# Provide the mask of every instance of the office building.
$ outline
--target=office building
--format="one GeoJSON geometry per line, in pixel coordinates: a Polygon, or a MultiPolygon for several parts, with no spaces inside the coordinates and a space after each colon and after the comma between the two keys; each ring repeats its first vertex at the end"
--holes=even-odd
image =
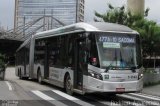
{"type": "MultiPolygon", "coordinates": [[[[15,0],[15,15],[14,26],[15,28],[19,26],[21,26],[33,20],[35,20],[41,17],[46,16],[51,16],[57,19],[66,25],[72,24],[77,22],[81,22],[84,21],[84,0],[15,0]]],[[[33,26],[31,27],[36,27],[41,24],[43,24],[43,21],[39,21],[33,26]]],[[[52,28],[54,28],[59,27],[59,23],[55,22],[55,24],[53,21],[53,25],[52,28]]],[[[45,22],[50,20],[52,20],[51,19],[47,19],[46,17],[45,22]]]]}

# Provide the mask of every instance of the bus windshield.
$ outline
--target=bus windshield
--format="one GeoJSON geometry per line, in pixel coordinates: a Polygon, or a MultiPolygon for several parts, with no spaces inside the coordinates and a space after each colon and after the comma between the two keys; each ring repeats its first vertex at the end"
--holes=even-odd
{"type": "Polygon", "coordinates": [[[127,34],[117,33],[101,33],[96,35],[96,39],[98,50],[100,65],[102,67],[107,67],[124,68],[130,68],[139,66],[140,62],[140,49],[139,40],[137,40],[136,35],[127,34]]]}

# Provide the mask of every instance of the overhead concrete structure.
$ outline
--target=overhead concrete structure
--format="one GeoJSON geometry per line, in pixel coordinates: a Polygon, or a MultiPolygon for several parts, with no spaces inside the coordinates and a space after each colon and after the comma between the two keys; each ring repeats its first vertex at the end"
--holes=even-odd
{"type": "Polygon", "coordinates": [[[127,4],[128,10],[129,11],[133,14],[137,14],[144,15],[145,4],[145,0],[127,0],[127,4]]]}
{"type": "Polygon", "coordinates": [[[7,33],[3,31],[0,31],[0,54],[4,54],[7,60],[5,61],[9,62],[10,65],[14,65],[15,59],[14,58],[16,49],[19,47],[22,42],[17,40],[17,39],[12,36],[11,38],[11,36],[7,36],[7,33]]]}
{"type": "MultiPolygon", "coordinates": [[[[43,16],[50,16],[54,17],[67,25],[70,24],[72,24],[78,22],[83,22],[84,20],[84,6],[85,0],[15,0],[15,16],[14,27],[16,28],[22,25],[23,25],[28,22],[39,18],[43,16]]],[[[57,26],[60,27],[59,24],[54,22],[55,23],[50,23],[52,27],[53,28],[57,28],[57,26]]],[[[40,25],[44,24],[43,21],[38,23],[34,26],[31,26],[34,28],[40,25]]],[[[48,17],[47,19],[46,17],[45,21],[49,21],[48,17]]]]}

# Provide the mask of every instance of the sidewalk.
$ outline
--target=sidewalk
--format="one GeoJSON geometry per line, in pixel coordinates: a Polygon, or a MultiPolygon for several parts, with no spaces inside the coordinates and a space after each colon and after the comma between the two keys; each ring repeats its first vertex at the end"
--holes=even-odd
{"type": "Polygon", "coordinates": [[[151,86],[147,87],[144,87],[142,93],[148,94],[151,95],[160,96],[160,84],[158,85],[151,86]]]}

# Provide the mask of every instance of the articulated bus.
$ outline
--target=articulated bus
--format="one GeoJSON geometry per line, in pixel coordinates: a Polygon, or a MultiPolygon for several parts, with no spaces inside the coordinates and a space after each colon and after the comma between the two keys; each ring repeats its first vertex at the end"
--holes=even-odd
{"type": "Polygon", "coordinates": [[[47,31],[41,32],[34,35],[28,39],[17,49],[16,56],[16,74],[20,79],[26,78],[37,79],[39,83],[46,82],[65,89],[68,94],[77,93],[81,94],[90,93],[121,93],[140,92],[143,87],[143,70],[141,58],[141,50],[140,39],[139,34],[135,31],[125,26],[111,23],[97,22],[92,23],[78,23],[47,31]]]}

